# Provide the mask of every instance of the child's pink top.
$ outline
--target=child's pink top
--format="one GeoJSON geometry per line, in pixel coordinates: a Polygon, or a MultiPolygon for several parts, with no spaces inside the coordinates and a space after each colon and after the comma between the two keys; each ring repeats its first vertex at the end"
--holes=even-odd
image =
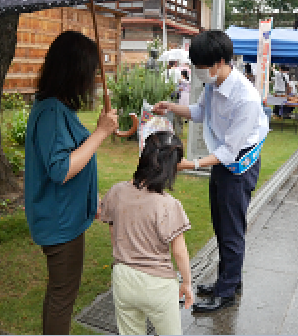
{"type": "Polygon", "coordinates": [[[165,193],[163,195],[143,189],[139,190],[129,182],[125,181],[114,185],[107,193],[102,201],[101,219],[102,221],[113,225],[113,229],[115,245],[113,251],[114,260],[115,264],[120,263],[126,264],[134,268],[158,277],[171,278],[176,278],[177,274],[174,269],[171,259],[169,244],[172,240],[183,232],[191,228],[189,220],[182,207],[181,203],[169,194],[165,193]]]}

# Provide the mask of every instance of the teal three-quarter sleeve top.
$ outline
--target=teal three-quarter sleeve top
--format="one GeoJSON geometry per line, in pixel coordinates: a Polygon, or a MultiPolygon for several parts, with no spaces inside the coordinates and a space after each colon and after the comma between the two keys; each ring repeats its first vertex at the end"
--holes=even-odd
{"type": "Polygon", "coordinates": [[[73,240],[85,231],[91,224],[95,217],[97,209],[97,166],[95,154],[84,168],[74,177],[63,184],[69,169],[71,152],[77,148],[90,136],[90,132],[82,125],[74,110],[70,109],[56,98],[49,98],[41,101],[35,100],[28,120],[25,147],[25,210],[32,237],[36,244],[44,246],[61,244],[73,240]]]}

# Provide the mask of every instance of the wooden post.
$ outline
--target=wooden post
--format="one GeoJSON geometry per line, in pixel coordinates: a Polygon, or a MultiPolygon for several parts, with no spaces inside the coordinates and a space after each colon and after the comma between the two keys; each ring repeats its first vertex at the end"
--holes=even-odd
{"type": "Polygon", "coordinates": [[[103,86],[104,98],[105,108],[105,112],[108,113],[111,109],[111,102],[108,94],[108,90],[105,76],[104,65],[104,59],[102,49],[100,43],[98,30],[96,16],[96,12],[94,2],[93,0],[90,0],[92,17],[93,18],[93,22],[95,33],[95,37],[97,44],[98,53],[99,57],[99,61],[101,69],[101,74],[103,86]]]}
{"type": "MultiPolygon", "coordinates": [[[[121,17],[120,15],[116,15],[117,25],[117,36],[116,43],[117,47],[116,58],[116,69],[120,66],[121,56],[121,17]]],[[[116,76],[118,76],[117,75],[117,71],[116,72],[116,76]]],[[[117,78],[118,77],[116,77],[116,82],[117,80],[117,78]]]]}
{"type": "Polygon", "coordinates": [[[63,23],[64,23],[63,6],[61,9],[61,34],[64,30],[63,23]]]}

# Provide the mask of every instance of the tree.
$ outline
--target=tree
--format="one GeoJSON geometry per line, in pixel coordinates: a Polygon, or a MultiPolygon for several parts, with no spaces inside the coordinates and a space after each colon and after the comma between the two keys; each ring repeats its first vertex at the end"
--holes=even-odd
{"type": "MultiPolygon", "coordinates": [[[[0,107],[1,105],[1,100],[3,89],[5,77],[7,73],[15,53],[15,48],[17,41],[17,29],[19,18],[19,14],[14,14],[7,16],[1,16],[0,23],[0,107]]],[[[13,173],[10,165],[7,159],[4,154],[2,147],[1,140],[1,124],[0,126],[0,193],[4,194],[8,192],[15,192],[19,191],[19,186],[13,173]]]]}
{"type": "Polygon", "coordinates": [[[293,11],[298,8],[298,0],[230,0],[226,0],[226,25],[227,27],[233,24],[235,25],[249,27],[254,28],[258,28],[259,19],[263,19],[271,16],[275,17],[273,21],[275,26],[288,26],[293,27],[295,19],[295,15],[293,11]]]}

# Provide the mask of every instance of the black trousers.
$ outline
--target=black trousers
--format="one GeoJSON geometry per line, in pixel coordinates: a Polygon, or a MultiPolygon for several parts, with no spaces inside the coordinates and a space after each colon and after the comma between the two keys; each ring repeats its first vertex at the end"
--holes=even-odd
{"type": "MultiPolygon", "coordinates": [[[[236,175],[232,173],[222,164],[217,165],[212,167],[209,189],[212,222],[216,237],[219,250],[218,278],[216,284],[214,292],[216,296],[226,297],[234,295],[237,284],[241,282],[241,273],[243,264],[245,249],[246,217],[247,211],[251,198],[251,193],[255,188],[258,179],[260,167],[260,157],[257,162],[242,175],[236,175]]],[[[241,151],[238,157],[242,156],[248,149],[241,151]]]]}

